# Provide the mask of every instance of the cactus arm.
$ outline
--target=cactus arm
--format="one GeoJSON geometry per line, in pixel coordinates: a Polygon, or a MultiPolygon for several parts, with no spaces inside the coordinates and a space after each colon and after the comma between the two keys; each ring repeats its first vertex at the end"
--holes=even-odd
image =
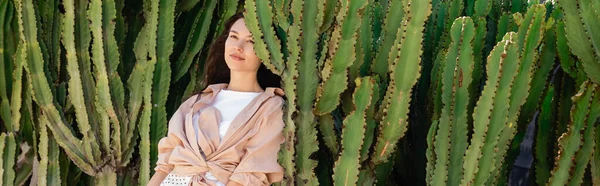
{"type": "Polygon", "coordinates": [[[364,138],[366,129],[366,115],[365,111],[371,106],[371,96],[374,90],[378,86],[374,80],[370,77],[369,77],[355,79],[355,83],[357,87],[353,95],[353,102],[355,106],[355,110],[350,113],[343,121],[344,125],[342,132],[342,151],[333,168],[334,174],[333,173],[334,185],[354,185],[357,183],[358,179],[360,164],[360,152],[364,138]]]}
{"type": "Polygon", "coordinates": [[[38,152],[40,159],[37,171],[37,185],[47,185],[47,180],[49,177],[47,176],[48,172],[48,161],[49,145],[49,140],[48,136],[47,127],[49,124],[47,119],[45,115],[41,115],[39,122],[40,122],[38,129],[39,129],[39,136],[40,140],[38,144],[38,152]]]}
{"type": "Polygon", "coordinates": [[[487,70],[487,80],[481,95],[474,110],[473,117],[474,122],[473,127],[474,133],[471,139],[471,143],[467,149],[463,166],[464,174],[461,185],[469,185],[479,180],[479,184],[484,183],[487,178],[481,180],[477,179],[477,175],[485,173],[489,174],[492,168],[488,162],[492,160],[494,151],[493,147],[497,142],[497,138],[502,128],[506,124],[508,107],[505,103],[510,95],[510,90],[519,64],[517,47],[516,42],[516,33],[510,32],[503,37],[502,41],[495,46],[488,57],[487,70]],[[482,162],[487,161],[487,164],[482,162]]]}
{"type": "Polygon", "coordinates": [[[566,36],[565,24],[564,19],[561,19],[557,21],[555,28],[557,52],[559,52],[557,54],[560,60],[561,67],[563,70],[565,72],[570,76],[574,78],[577,75],[576,62],[571,56],[571,50],[568,45],[567,43],[568,43],[566,36]]]}
{"type": "MultiPolygon", "coordinates": [[[[90,2],[88,13],[90,21],[90,29],[92,32],[92,60],[95,68],[96,76],[96,104],[99,106],[96,106],[100,122],[100,135],[99,135],[102,146],[106,152],[110,152],[110,122],[119,123],[116,113],[113,108],[110,92],[109,83],[105,58],[105,53],[103,44],[102,15],[102,1],[98,0],[94,0],[90,2]]],[[[94,150],[98,148],[96,143],[92,143],[94,150]]],[[[93,137],[89,137],[94,142],[98,141],[93,137]]],[[[93,134],[88,134],[88,136],[93,136],[93,134]]]]}
{"type": "MultiPolygon", "coordinates": [[[[126,115],[124,105],[124,92],[123,83],[117,71],[121,58],[117,39],[115,36],[116,31],[120,17],[117,17],[120,11],[116,7],[117,5],[114,0],[107,0],[102,2],[102,24],[104,29],[103,32],[106,38],[103,40],[107,66],[107,73],[109,84],[111,99],[107,100],[104,104],[109,117],[113,131],[111,137],[114,142],[109,144],[105,143],[105,145],[110,145],[106,151],[111,152],[112,151],[117,162],[122,162],[122,149],[121,136],[123,128],[127,122],[125,117],[126,115]]],[[[108,140],[105,135],[103,140],[108,140]]]]}
{"type": "Polygon", "coordinates": [[[256,0],[250,0],[245,2],[245,6],[246,10],[244,14],[245,21],[248,29],[252,34],[255,42],[254,47],[257,56],[262,60],[266,67],[276,74],[281,75],[284,69],[283,54],[281,48],[281,43],[276,34],[273,25],[273,20],[274,16],[271,8],[270,1],[256,0]]]}
{"type": "MultiPolygon", "coordinates": [[[[361,161],[361,163],[365,161],[369,158],[369,152],[374,140],[375,130],[378,124],[378,122],[375,118],[375,112],[376,106],[375,108],[376,102],[380,100],[380,92],[379,94],[380,88],[378,87],[376,88],[375,88],[372,94],[371,106],[367,109],[366,114],[367,126],[365,134],[365,137],[360,157],[361,157],[360,163],[361,161]]],[[[376,82],[380,82],[379,78],[380,77],[376,76],[374,78],[376,82]]]]}
{"type": "Polygon", "coordinates": [[[441,79],[441,73],[444,66],[444,65],[445,64],[441,62],[445,59],[445,56],[447,52],[443,51],[441,51],[435,56],[437,56],[434,61],[434,66],[432,67],[431,78],[431,82],[430,86],[432,89],[431,93],[433,110],[432,119],[435,120],[439,119],[440,115],[441,115],[442,105],[441,90],[442,86],[441,79]]]}
{"type": "Polygon", "coordinates": [[[437,120],[433,120],[428,132],[427,137],[427,144],[426,155],[427,159],[426,172],[426,185],[432,185],[433,179],[432,175],[435,168],[435,161],[437,157],[434,151],[435,147],[434,139],[436,135],[436,133],[438,129],[438,125],[439,121],[437,120]]]}
{"type": "Polygon", "coordinates": [[[54,104],[50,88],[45,75],[44,75],[42,54],[37,39],[35,16],[33,12],[33,6],[31,1],[27,0],[25,2],[17,1],[15,3],[19,20],[20,37],[26,47],[27,55],[25,68],[27,72],[32,89],[32,93],[34,100],[47,115],[48,113],[53,135],[61,147],[63,147],[68,156],[86,173],[93,175],[94,171],[88,162],[91,157],[86,157],[82,151],[82,143],[71,132],[62,119],[59,111],[54,104]]]}
{"type": "Polygon", "coordinates": [[[580,60],[588,77],[595,83],[600,83],[600,33],[600,26],[598,22],[598,13],[591,7],[586,7],[590,5],[590,1],[577,1],[561,0],[557,2],[564,11],[565,21],[565,27],[567,42],[573,54],[575,54],[580,60]]]}
{"type": "Polygon", "coordinates": [[[474,17],[483,17],[487,16],[490,12],[492,7],[492,2],[489,0],[475,0],[474,11],[474,17]]]}
{"type": "Polygon", "coordinates": [[[56,140],[52,138],[49,139],[48,160],[48,181],[49,185],[61,185],[61,175],[59,158],[60,160],[60,148],[56,142],[56,140]]]}
{"type": "Polygon", "coordinates": [[[202,9],[196,16],[193,23],[192,28],[189,34],[184,50],[179,58],[175,64],[175,73],[173,77],[172,82],[178,81],[189,69],[192,62],[197,54],[198,54],[205,44],[209,31],[210,26],[213,19],[213,13],[216,7],[217,1],[215,0],[209,0],[204,2],[203,1],[204,5],[202,9]]]}
{"type": "Polygon", "coordinates": [[[395,150],[396,142],[403,136],[407,129],[407,118],[408,108],[411,96],[411,88],[415,85],[420,74],[420,68],[419,64],[421,60],[423,34],[424,30],[424,24],[431,12],[431,1],[403,1],[404,11],[415,13],[412,17],[404,15],[402,23],[407,25],[398,30],[398,36],[395,42],[398,49],[398,55],[394,60],[391,66],[390,76],[391,81],[382,104],[381,110],[384,116],[375,148],[373,162],[377,164],[387,161],[391,153],[395,150]],[[398,64],[402,61],[402,65],[398,64]]]}
{"type": "Polygon", "coordinates": [[[318,162],[310,159],[311,154],[318,150],[315,125],[315,117],[313,113],[313,107],[316,90],[318,86],[317,61],[315,58],[318,51],[315,45],[319,42],[318,29],[315,25],[321,25],[317,20],[318,14],[323,14],[323,12],[317,12],[318,1],[311,1],[304,1],[302,11],[302,24],[301,22],[302,38],[300,41],[300,48],[302,48],[300,59],[297,66],[299,74],[297,82],[297,102],[299,110],[298,117],[296,123],[298,127],[297,140],[299,142],[296,146],[296,168],[298,172],[296,180],[296,184],[301,185],[317,185],[318,182],[313,171],[318,162]]]}
{"type": "Polygon", "coordinates": [[[160,2],[152,0],[143,1],[144,7],[143,13],[146,19],[146,21],[139,34],[134,45],[134,51],[136,56],[137,62],[136,66],[144,66],[145,70],[140,73],[143,79],[141,88],[143,92],[142,98],[143,102],[143,110],[141,114],[140,121],[137,125],[139,128],[140,143],[138,147],[139,149],[139,155],[141,159],[138,183],[141,185],[146,185],[150,178],[150,127],[152,108],[152,88],[155,65],[157,60],[156,52],[157,29],[159,18],[158,11],[160,2]]]}
{"type": "Polygon", "coordinates": [[[178,4],[177,8],[176,6],[178,12],[186,12],[191,10],[201,1],[199,0],[183,0],[178,4]]]}
{"type": "Polygon", "coordinates": [[[339,153],[337,136],[335,130],[335,122],[333,116],[330,114],[325,114],[327,115],[319,116],[319,125],[320,131],[323,137],[323,141],[324,141],[326,146],[328,147],[332,154],[336,155],[339,153]]]}
{"type": "MultiPolygon", "coordinates": [[[[557,185],[566,185],[570,180],[574,171],[573,168],[576,166],[581,169],[585,169],[585,167],[577,166],[576,153],[582,149],[582,142],[585,146],[585,141],[582,137],[582,130],[585,130],[586,126],[591,123],[595,123],[598,116],[598,109],[592,109],[592,106],[597,106],[600,93],[599,94],[598,86],[589,81],[581,85],[579,92],[572,99],[574,104],[571,110],[571,120],[567,132],[563,133],[558,140],[559,142],[559,152],[555,162],[555,166],[552,171],[551,176],[547,184],[552,186],[557,185]]],[[[586,128],[594,128],[589,126],[586,128]]]]}
{"type": "Polygon", "coordinates": [[[590,104],[589,111],[587,116],[585,130],[583,134],[582,141],[583,143],[575,156],[574,166],[571,171],[572,173],[571,177],[569,180],[569,185],[582,185],[585,171],[588,170],[588,165],[593,154],[593,152],[598,149],[594,149],[595,143],[596,143],[594,137],[599,134],[596,134],[597,122],[600,117],[600,88],[596,85],[593,90],[593,97],[590,104]]]}
{"type": "MultiPolygon", "coordinates": [[[[24,45],[19,45],[15,58],[15,64],[16,62],[15,68],[13,72],[13,80],[11,97],[10,106],[10,113],[12,113],[9,120],[3,120],[7,126],[7,130],[18,131],[20,130],[20,125],[21,111],[20,111],[22,104],[22,88],[23,84],[22,81],[23,73],[23,69],[26,57],[25,58],[26,53],[24,45]]],[[[4,111],[4,107],[2,110],[4,111]]],[[[8,105],[8,100],[7,103],[8,105]]]]}
{"type": "Polygon", "coordinates": [[[556,50],[556,44],[554,32],[554,28],[550,30],[547,30],[544,39],[544,44],[540,55],[535,68],[533,77],[531,82],[537,82],[531,84],[530,93],[521,109],[519,116],[519,122],[523,125],[527,125],[529,122],[529,120],[533,115],[539,104],[541,95],[546,87],[548,76],[550,72],[553,68],[557,51],[556,50]]]}
{"type": "Polygon", "coordinates": [[[290,25],[289,18],[290,8],[291,4],[290,6],[291,1],[287,0],[276,0],[272,1],[273,5],[272,5],[274,10],[276,23],[284,30],[288,30],[290,25]]]}
{"type": "Polygon", "coordinates": [[[152,105],[156,105],[152,111],[152,115],[150,133],[151,146],[150,147],[150,163],[153,164],[157,161],[158,153],[158,141],[166,135],[167,127],[167,116],[165,104],[166,104],[170,82],[171,72],[169,57],[173,50],[173,46],[175,14],[175,1],[161,0],[159,3],[159,8],[158,27],[157,38],[157,49],[156,54],[157,58],[153,80],[152,89],[152,105]]]}
{"type": "Polygon", "coordinates": [[[553,101],[555,89],[552,83],[548,88],[542,102],[540,116],[538,121],[538,125],[536,134],[535,147],[535,162],[536,184],[541,185],[546,184],[550,176],[551,165],[548,158],[548,149],[550,146],[552,141],[549,140],[553,120],[552,116],[554,108],[553,101]]]}
{"type": "MultiPolygon", "coordinates": [[[[224,0],[226,1],[221,1],[223,7],[224,7],[220,17],[219,18],[219,22],[216,30],[215,35],[221,34],[223,31],[225,24],[224,26],[225,21],[236,13],[238,5],[238,1],[236,0],[224,0]]],[[[175,11],[171,11],[171,5],[176,3],[175,2],[167,1],[163,3],[165,5],[160,5],[162,11],[164,7],[165,9],[166,7],[165,11],[170,11],[169,13],[169,17],[172,12],[174,16],[174,12],[175,11]]],[[[173,21],[174,21],[174,17],[172,18],[168,18],[169,19],[173,19],[173,21]]],[[[159,19],[164,19],[160,17],[159,17],[159,19]]],[[[170,22],[169,24],[174,23],[170,22]]]]}
{"type": "Polygon", "coordinates": [[[4,169],[3,176],[0,176],[0,180],[1,184],[8,185],[12,185],[14,182],[15,177],[15,173],[14,168],[16,160],[16,147],[17,145],[15,141],[15,137],[11,132],[7,135],[3,132],[0,138],[0,143],[1,141],[3,145],[4,143],[4,148],[0,150],[4,152],[3,153],[1,157],[3,162],[4,162],[1,169],[4,169]],[[1,139],[4,138],[3,140],[1,139]]]}
{"type": "MultiPolygon", "coordinates": [[[[69,89],[69,96],[74,107],[75,111],[76,120],[81,129],[82,134],[85,134],[85,138],[92,133],[91,128],[89,121],[87,109],[85,104],[81,104],[85,102],[83,94],[84,94],[81,79],[78,62],[77,61],[77,53],[75,49],[74,26],[74,2],[69,0],[65,0],[63,4],[65,11],[62,24],[62,37],[63,45],[65,46],[67,63],[67,71],[70,77],[68,91],[69,89]]],[[[83,141],[89,140],[88,138],[83,141]]]]}
{"type": "Polygon", "coordinates": [[[337,19],[340,24],[337,24],[330,42],[335,47],[330,47],[329,54],[334,57],[327,59],[321,78],[322,77],[323,83],[317,88],[317,101],[315,107],[315,112],[320,115],[323,115],[332,111],[339,105],[341,94],[347,87],[348,69],[356,59],[355,47],[357,40],[357,30],[361,27],[362,13],[367,3],[367,0],[353,0],[348,2],[342,0],[341,11],[337,14],[337,19]]]}
{"type": "Polygon", "coordinates": [[[445,183],[449,185],[458,185],[460,181],[461,167],[463,154],[466,149],[466,140],[461,140],[461,138],[466,139],[467,119],[466,107],[469,102],[468,87],[472,80],[473,58],[472,51],[472,41],[474,37],[474,25],[472,20],[467,17],[455,19],[450,31],[452,42],[449,48],[443,65],[442,76],[442,96],[442,102],[445,105],[442,110],[439,122],[439,128],[435,137],[435,153],[440,156],[436,160],[436,168],[432,174],[433,178],[432,185],[439,185],[445,183]]]}
{"type": "Polygon", "coordinates": [[[291,12],[294,20],[292,25],[288,29],[288,38],[287,47],[289,50],[289,56],[286,65],[286,69],[282,75],[283,86],[287,99],[286,99],[284,120],[286,124],[283,130],[285,140],[282,146],[282,149],[279,153],[279,161],[285,170],[282,185],[294,185],[294,176],[296,171],[294,161],[295,150],[296,126],[294,118],[298,111],[297,108],[297,80],[299,76],[297,63],[298,64],[302,50],[300,46],[300,36],[302,20],[302,1],[298,0],[294,0],[291,4],[291,12]]]}
{"type": "Polygon", "coordinates": [[[593,185],[600,185],[600,134],[600,126],[596,125],[596,132],[595,140],[596,140],[594,149],[593,156],[590,162],[591,169],[591,173],[592,181],[593,185]]]}
{"type": "MultiPolygon", "coordinates": [[[[2,75],[0,75],[0,118],[5,124],[7,131],[15,131],[13,124],[11,120],[11,110],[8,95],[8,91],[10,90],[9,85],[6,79],[10,79],[11,75],[3,73],[8,71],[5,69],[10,69],[10,61],[5,63],[5,54],[4,50],[5,43],[4,38],[6,30],[4,25],[5,23],[4,16],[8,17],[7,9],[8,5],[8,1],[0,2],[0,14],[3,18],[0,18],[0,72],[2,72],[2,75]]],[[[17,60],[15,63],[19,63],[17,60]]]]}
{"type": "Polygon", "coordinates": [[[452,116],[451,133],[450,137],[451,145],[449,150],[450,156],[448,182],[451,186],[460,184],[460,177],[462,177],[462,169],[464,154],[467,148],[468,143],[467,138],[468,109],[470,100],[469,88],[473,81],[472,74],[474,67],[473,44],[473,40],[476,33],[473,22],[469,17],[462,19],[461,37],[457,37],[458,30],[454,30],[454,38],[451,37],[456,44],[451,46],[456,48],[450,50],[446,57],[445,73],[449,71],[449,74],[444,74],[444,77],[451,77],[453,83],[449,82],[444,79],[447,88],[451,88],[455,90],[453,94],[454,100],[447,100],[452,101],[445,104],[452,107],[449,114],[452,116]],[[447,68],[452,63],[455,68],[447,68]],[[456,52],[451,57],[450,52],[456,52]],[[452,73],[454,77],[452,79],[452,73]]]}
{"type": "MultiPolygon", "coordinates": [[[[25,64],[26,56],[26,50],[24,44],[18,44],[17,51],[14,57],[14,70],[12,74],[13,76],[12,89],[10,105],[10,113],[12,113],[9,120],[3,120],[5,123],[9,132],[12,128],[12,131],[19,131],[21,122],[21,111],[23,97],[21,97],[24,84],[22,82],[23,73],[23,69],[25,64]]],[[[10,27],[3,27],[7,30],[10,27]]],[[[12,15],[6,17],[12,18],[12,15]]],[[[7,51],[7,55],[11,54],[7,51]]],[[[4,70],[0,72],[5,72],[4,70]]]]}
{"type": "Polygon", "coordinates": [[[372,71],[378,74],[383,81],[387,81],[388,74],[390,61],[397,55],[398,50],[392,50],[392,47],[397,44],[397,36],[400,29],[404,14],[403,6],[402,1],[398,0],[390,1],[386,12],[383,25],[382,34],[383,37],[382,42],[378,48],[378,51],[372,65],[372,71]]]}
{"type": "Polygon", "coordinates": [[[509,127],[503,129],[496,147],[499,149],[495,156],[493,170],[491,175],[495,180],[500,175],[505,173],[500,173],[501,166],[504,162],[505,156],[518,127],[514,127],[510,125],[512,123],[513,125],[517,124],[521,108],[529,94],[530,90],[530,85],[535,68],[534,66],[538,57],[537,49],[542,40],[544,34],[546,9],[545,5],[541,4],[537,4],[529,8],[525,17],[521,22],[519,29],[519,38],[518,43],[520,48],[521,64],[516,78],[513,87],[511,87],[511,96],[509,100],[509,106],[508,121],[509,127]]]}

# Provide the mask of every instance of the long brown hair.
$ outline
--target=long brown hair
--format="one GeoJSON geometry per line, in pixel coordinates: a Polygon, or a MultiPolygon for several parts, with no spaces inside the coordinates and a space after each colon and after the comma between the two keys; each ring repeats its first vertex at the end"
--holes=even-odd
{"type": "MultiPolygon", "coordinates": [[[[216,39],[210,47],[204,68],[205,75],[203,84],[207,86],[212,84],[223,83],[229,83],[230,79],[230,70],[227,65],[225,61],[224,55],[225,49],[225,42],[227,39],[231,28],[234,23],[238,20],[244,18],[243,14],[242,12],[238,12],[228,19],[225,23],[223,31],[216,39]]],[[[281,77],[273,73],[262,63],[258,70],[257,75],[257,79],[260,86],[264,90],[268,87],[274,87],[281,88],[280,80],[281,82],[281,77]]]]}

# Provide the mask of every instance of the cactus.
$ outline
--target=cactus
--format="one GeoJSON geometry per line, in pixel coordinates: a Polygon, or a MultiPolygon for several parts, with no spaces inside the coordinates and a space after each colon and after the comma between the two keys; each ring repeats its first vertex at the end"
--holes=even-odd
{"type": "Polygon", "coordinates": [[[40,138],[38,150],[39,156],[41,159],[39,163],[38,171],[37,176],[37,185],[61,185],[60,172],[58,165],[58,153],[59,151],[58,146],[54,140],[50,138],[48,132],[47,127],[49,122],[45,115],[41,115],[39,127],[40,131],[40,138]]]}
{"type": "Polygon", "coordinates": [[[593,8],[598,5],[597,2],[586,0],[573,1],[565,0],[558,1],[559,6],[563,9],[565,18],[565,33],[567,40],[567,42],[573,54],[574,54],[579,58],[585,72],[589,79],[595,83],[600,84],[600,52],[598,48],[600,44],[600,35],[596,33],[600,32],[600,26],[597,20],[599,13],[593,8]]]}
{"type": "Polygon", "coordinates": [[[594,133],[595,124],[600,116],[600,90],[597,85],[589,81],[581,85],[579,92],[573,98],[574,105],[571,109],[572,118],[567,132],[563,133],[558,140],[560,149],[559,154],[556,159],[555,165],[547,185],[577,185],[581,184],[583,173],[587,167],[588,161],[593,150],[594,141],[593,137],[594,133]]]}
{"type": "MultiPolygon", "coordinates": [[[[174,27],[174,18],[175,4],[165,0],[161,0],[159,3],[159,8],[158,13],[163,16],[158,16],[158,27],[163,29],[158,29],[156,46],[157,44],[156,56],[157,58],[153,80],[152,89],[152,105],[154,105],[151,116],[152,117],[150,133],[150,162],[157,162],[158,150],[157,144],[159,140],[166,135],[167,129],[167,113],[165,107],[167,100],[168,93],[171,74],[171,71],[169,58],[172,52],[173,47],[174,27]]],[[[231,16],[229,11],[227,15],[231,16]]],[[[114,136],[118,136],[116,132],[114,136]]]]}
{"type": "Polygon", "coordinates": [[[591,169],[590,167],[591,171],[592,183],[596,185],[600,184],[600,134],[600,127],[596,125],[596,129],[595,144],[593,156],[590,163],[591,169]]]}
{"type": "Polygon", "coordinates": [[[432,185],[439,185],[445,183],[449,185],[458,185],[462,174],[461,168],[462,160],[467,143],[466,139],[467,131],[467,108],[469,100],[468,88],[472,81],[473,59],[473,52],[472,43],[475,33],[473,21],[468,17],[463,17],[455,20],[452,26],[450,35],[453,40],[449,48],[443,65],[442,76],[442,101],[444,105],[439,121],[434,143],[436,159],[432,177],[432,185]]]}
{"type": "Polygon", "coordinates": [[[0,135],[0,154],[2,158],[0,165],[0,185],[12,185],[15,178],[15,172],[13,168],[15,166],[16,154],[16,147],[17,145],[15,141],[15,136],[11,133],[6,134],[5,132],[0,135]]]}
{"type": "Polygon", "coordinates": [[[283,69],[283,55],[281,51],[281,47],[280,40],[276,36],[275,31],[272,25],[273,23],[273,17],[270,3],[267,1],[247,1],[245,5],[246,10],[244,14],[245,20],[247,20],[247,27],[253,34],[253,38],[263,38],[259,40],[255,40],[255,50],[256,54],[273,73],[281,75],[283,69]]]}
{"type": "Polygon", "coordinates": [[[398,55],[390,65],[390,85],[386,92],[380,109],[383,113],[384,117],[380,128],[375,147],[373,160],[371,161],[375,164],[379,164],[387,161],[391,153],[395,150],[396,142],[403,136],[407,129],[407,122],[408,104],[410,101],[411,90],[417,81],[417,77],[420,73],[420,68],[419,63],[422,50],[420,45],[423,39],[423,31],[424,23],[431,12],[431,1],[412,1],[403,1],[403,7],[405,12],[416,12],[411,16],[404,16],[402,22],[404,26],[398,29],[398,35],[395,42],[398,51],[398,55]]]}
{"type": "Polygon", "coordinates": [[[464,171],[464,175],[461,185],[467,185],[471,184],[480,185],[487,180],[492,168],[489,163],[494,159],[494,146],[498,141],[498,136],[504,127],[515,127],[506,123],[509,106],[503,103],[510,97],[510,89],[506,88],[513,86],[517,70],[521,64],[517,57],[518,55],[516,41],[517,34],[510,32],[505,35],[502,41],[497,44],[488,57],[488,62],[487,66],[488,72],[486,84],[474,110],[473,116],[474,120],[473,128],[474,132],[471,142],[465,154],[465,158],[463,167],[464,171]],[[484,177],[477,177],[480,175],[489,175],[484,177]]]}
{"type": "Polygon", "coordinates": [[[355,110],[348,115],[344,120],[344,126],[342,132],[342,150],[338,159],[335,163],[333,177],[334,181],[334,185],[354,185],[357,183],[358,179],[360,164],[361,149],[365,134],[366,128],[366,111],[371,105],[371,96],[376,89],[378,89],[378,85],[372,77],[364,77],[362,78],[358,78],[354,81],[357,87],[353,95],[355,107],[355,110]]]}
{"type": "Polygon", "coordinates": [[[398,37],[398,31],[401,27],[402,19],[404,15],[404,9],[402,1],[397,0],[389,2],[387,9],[382,31],[383,41],[378,47],[378,51],[374,60],[372,63],[372,71],[378,74],[384,81],[387,80],[389,69],[389,61],[393,60],[394,57],[398,55],[397,53],[397,49],[393,49],[397,44],[396,40],[398,37]]]}
{"type": "Polygon", "coordinates": [[[339,22],[335,27],[330,40],[329,55],[333,57],[327,59],[321,76],[323,82],[320,85],[317,90],[317,101],[315,107],[315,112],[320,115],[333,111],[339,103],[341,93],[344,91],[348,84],[348,69],[356,59],[355,47],[357,40],[357,31],[361,25],[363,12],[367,3],[367,0],[356,0],[348,2],[342,1],[341,6],[341,10],[336,17],[337,21],[339,22]]]}
{"type": "Polygon", "coordinates": [[[175,66],[175,71],[173,81],[178,81],[188,70],[195,56],[198,54],[205,44],[208,34],[211,23],[216,5],[218,1],[212,0],[207,1],[203,1],[204,5],[200,13],[198,13],[194,19],[194,21],[183,52],[181,57],[176,61],[175,66]]]}

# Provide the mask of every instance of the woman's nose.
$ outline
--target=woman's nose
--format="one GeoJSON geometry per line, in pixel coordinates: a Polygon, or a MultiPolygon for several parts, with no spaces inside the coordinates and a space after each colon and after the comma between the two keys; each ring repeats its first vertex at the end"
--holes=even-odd
{"type": "Polygon", "coordinates": [[[243,43],[241,42],[239,42],[234,45],[236,51],[240,53],[243,52],[243,45],[242,47],[243,43]]]}

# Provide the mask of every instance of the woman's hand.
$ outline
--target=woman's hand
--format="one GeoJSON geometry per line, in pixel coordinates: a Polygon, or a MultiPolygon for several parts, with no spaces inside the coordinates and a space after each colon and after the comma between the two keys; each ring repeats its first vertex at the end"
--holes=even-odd
{"type": "Polygon", "coordinates": [[[168,173],[166,173],[162,171],[156,171],[155,173],[150,180],[147,185],[148,186],[160,186],[160,185],[164,179],[168,176],[168,173]]]}

